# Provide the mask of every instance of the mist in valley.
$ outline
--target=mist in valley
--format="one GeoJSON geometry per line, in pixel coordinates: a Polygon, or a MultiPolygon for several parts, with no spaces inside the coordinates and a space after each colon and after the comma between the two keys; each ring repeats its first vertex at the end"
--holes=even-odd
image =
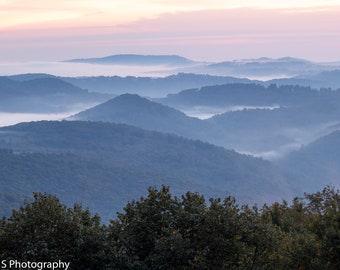
{"type": "MultiPolygon", "coordinates": [[[[64,181],[86,181],[86,186],[92,188],[96,185],[105,198],[102,204],[96,203],[87,192],[79,194],[79,200],[84,200],[93,208],[107,216],[106,207],[113,195],[117,196],[115,203],[117,211],[124,200],[132,199],[131,194],[138,196],[149,186],[167,183],[180,194],[185,189],[195,190],[213,196],[233,195],[245,203],[257,203],[272,202],[278,197],[292,198],[306,191],[314,191],[328,184],[338,185],[340,176],[338,159],[329,159],[330,152],[321,152],[320,148],[312,147],[320,138],[325,145],[332,144],[331,151],[340,152],[334,138],[328,139],[328,135],[339,130],[340,109],[339,90],[290,84],[296,78],[287,78],[278,83],[252,80],[226,76],[215,76],[208,63],[194,63],[184,68],[190,72],[204,66],[212,74],[175,73],[179,70],[172,65],[119,65],[91,63],[56,62],[52,63],[9,64],[3,75],[14,75],[0,77],[0,95],[0,148],[4,149],[3,160],[13,160],[13,166],[21,166],[25,163],[37,165],[25,165],[24,174],[11,174],[14,184],[29,178],[28,187],[39,186],[42,174],[47,180],[46,190],[52,191],[57,177],[63,175],[64,181]],[[275,191],[275,195],[263,186],[264,181],[275,191]],[[95,174],[98,184],[91,182],[95,174]],[[100,184],[109,188],[104,191],[100,184]],[[34,171],[26,170],[32,166],[34,171]]],[[[73,196],[58,186],[55,191],[69,202],[73,196]]],[[[4,190],[16,193],[16,188],[3,181],[4,190]]],[[[311,84],[316,81],[310,76],[303,83],[311,84]]],[[[14,198],[21,198],[22,189],[14,198]]],[[[257,74],[269,78],[271,74],[262,74],[257,74]]],[[[225,64],[216,66],[220,71],[225,64]]],[[[249,71],[249,78],[256,74],[249,71]]],[[[79,190],[74,184],[71,190],[79,190]]]]}

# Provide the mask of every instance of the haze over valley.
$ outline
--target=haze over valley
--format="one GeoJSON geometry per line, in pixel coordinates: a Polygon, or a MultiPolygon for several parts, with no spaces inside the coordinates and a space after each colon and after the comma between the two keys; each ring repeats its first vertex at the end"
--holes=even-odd
{"type": "Polygon", "coordinates": [[[102,67],[100,76],[95,72],[90,76],[65,76],[51,72],[15,74],[0,77],[0,143],[2,164],[0,168],[1,182],[1,214],[7,214],[34,191],[39,190],[55,194],[69,205],[75,200],[99,214],[107,221],[110,217],[109,209],[120,211],[126,202],[142,195],[149,186],[169,185],[177,195],[189,190],[197,191],[208,197],[234,195],[241,203],[260,204],[301,195],[305,192],[313,192],[327,185],[339,186],[340,172],[337,157],[340,120],[340,71],[337,64],[320,64],[293,58],[271,59],[267,58],[216,63],[198,62],[174,55],[117,55],[103,58],[78,59],[62,62],[61,65],[75,64],[102,67]],[[121,67],[132,72],[129,76],[120,76],[114,73],[121,67]],[[140,67],[151,72],[140,76],[133,72],[140,67]],[[254,77],[271,78],[270,80],[253,80],[254,77]],[[163,76],[150,76],[155,70],[163,76]],[[103,76],[109,68],[112,76],[103,76]]]}

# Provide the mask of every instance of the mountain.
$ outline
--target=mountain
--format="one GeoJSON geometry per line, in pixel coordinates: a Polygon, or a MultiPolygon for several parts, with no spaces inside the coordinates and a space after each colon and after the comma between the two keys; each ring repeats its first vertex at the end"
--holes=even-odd
{"type": "Polygon", "coordinates": [[[213,76],[196,74],[182,73],[165,77],[138,77],[130,76],[126,77],[112,76],[107,77],[103,76],[95,77],[77,77],[73,78],[67,77],[60,78],[77,86],[94,92],[107,93],[118,95],[128,93],[138,94],[142,96],[148,96],[154,98],[165,97],[170,93],[177,93],[184,89],[195,88],[205,86],[232,83],[248,83],[253,81],[246,79],[242,79],[230,77],[213,76]]]}
{"type": "Polygon", "coordinates": [[[257,155],[270,159],[277,158],[297,148],[302,144],[310,142],[332,130],[331,126],[338,121],[340,114],[340,92],[328,89],[316,90],[309,87],[293,86],[288,85],[284,86],[271,85],[267,87],[257,84],[229,84],[225,85],[209,86],[198,89],[188,89],[176,94],[172,94],[162,99],[157,99],[161,103],[183,111],[191,112],[195,109],[201,112],[213,112],[217,114],[204,121],[218,129],[218,133],[212,132],[206,139],[210,142],[239,152],[257,155]]]}
{"type": "Polygon", "coordinates": [[[223,132],[225,142],[230,145],[222,145],[222,146],[235,149],[237,151],[261,156],[265,158],[272,159],[279,158],[296,149],[302,145],[310,142],[334,129],[333,125],[337,122],[340,117],[340,108],[338,102],[324,101],[317,101],[314,103],[282,107],[273,109],[247,109],[223,113],[206,120],[207,121],[218,126],[223,132]]]}
{"type": "Polygon", "coordinates": [[[275,78],[287,78],[299,76],[307,76],[325,71],[335,70],[340,68],[340,63],[322,63],[312,62],[307,60],[290,57],[285,57],[276,59],[264,57],[256,59],[246,59],[217,62],[196,62],[180,56],[174,55],[147,55],[125,54],[96,58],[84,58],[67,60],[63,62],[96,64],[109,65],[142,66],[159,66],[154,68],[158,69],[158,73],[162,72],[166,74],[186,73],[205,74],[221,76],[229,76],[241,78],[246,78],[262,80],[269,80],[275,78]],[[164,67],[168,68],[165,71],[164,67]]]}
{"type": "Polygon", "coordinates": [[[287,106],[316,103],[321,99],[324,101],[332,101],[339,100],[340,95],[340,91],[333,91],[329,89],[324,89],[321,91],[309,87],[294,85],[283,85],[279,86],[272,84],[266,87],[260,84],[250,83],[232,83],[228,84],[209,86],[184,90],[176,94],[170,94],[165,98],[158,99],[159,102],[177,108],[183,108],[197,106],[217,107],[246,106],[287,106]]]}
{"type": "MultiPolygon", "coordinates": [[[[339,65],[332,63],[318,63],[296,58],[286,57],[275,59],[264,57],[257,59],[250,59],[227,61],[191,67],[190,72],[195,73],[215,75],[252,78],[256,78],[259,80],[268,80],[274,78],[280,78],[301,76],[319,73],[319,72],[333,70],[339,68],[339,65]]],[[[182,68],[182,72],[189,72],[189,70],[189,69],[182,68]]]]}
{"type": "MultiPolygon", "coordinates": [[[[176,188],[176,192],[183,193],[189,188],[193,191],[197,191],[208,197],[214,196],[224,197],[228,195],[235,195],[241,202],[260,203],[277,200],[290,195],[290,190],[280,172],[268,162],[261,159],[239,154],[229,150],[199,141],[194,141],[173,135],[147,131],[130,126],[119,124],[93,122],[67,121],[57,122],[42,121],[38,122],[24,123],[13,126],[0,128],[0,148],[12,150],[20,162],[25,153],[49,155],[72,155],[81,159],[81,164],[65,160],[59,167],[58,156],[52,158],[50,164],[41,166],[41,171],[31,175],[30,168],[35,169],[29,163],[19,166],[6,176],[4,171],[3,185],[7,185],[7,190],[11,191],[21,188],[16,185],[31,185],[30,190],[45,191],[49,185],[58,185],[63,188],[60,192],[67,196],[93,193],[93,197],[83,199],[82,204],[87,205],[98,200],[106,201],[117,196],[125,203],[132,198],[127,193],[125,187],[129,186],[142,196],[145,192],[145,185],[153,186],[162,183],[176,188]],[[110,177],[115,182],[115,173],[110,173],[112,169],[131,172],[124,177],[118,177],[121,181],[116,184],[108,183],[110,177]],[[48,174],[52,175],[47,180],[33,186],[28,177],[36,175],[42,179],[48,174]],[[58,181],[64,181],[64,172],[68,172],[70,181],[59,185],[58,181]],[[19,174],[21,182],[12,181],[12,173],[19,174]],[[89,179],[86,175],[88,171],[98,165],[89,175],[94,179],[89,179]],[[94,181],[83,185],[81,181],[94,181]],[[69,165],[68,169],[57,170],[69,165]],[[104,182],[102,174],[107,175],[104,182]],[[120,194],[127,194],[123,199],[120,194]],[[73,173],[75,181],[71,180],[73,173]],[[90,184],[91,190],[86,189],[90,184]],[[21,166],[26,166],[24,171],[21,166]],[[54,166],[52,171],[49,166],[54,166]],[[77,169],[79,167],[88,169],[77,169]],[[105,193],[100,191],[106,189],[105,193]]],[[[11,169],[17,163],[13,161],[11,169]]],[[[114,204],[115,210],[120,206],[114,204]]],[[[0,167],[7,171],[8,167],[0,167]]],[[[41,162],[45,161],[43,155],[41,162]]]]}
{"type": "Polygon", "coordinates": [[[0,196],[0,216],[11,214],[11,209],[18,208],[20,204],[26,199],[30,198],[32,193],[36,191],[40,191],[57,195],[62,201],[71,206],[76,202],[82,203],[84,207],[89,207],[93,213],[100,212],[106,222],[116,214],[112,210],[121,210],[126,203],[137,197],[140,197],[146,191],[149,186],[160,186],[166,183],[171,184],[174,190],[177,191],[186,189],[190,190],[195,188],[191,183],[179,177],[170,180],[165,174],[160,177],[160,174],[144,169],[140,170],[121,167],[113,165],[108,166],[92,160],[88,160],[69,153],[17,153],[7,150],[0,150],[0,187],[1,191],[0,196]]]}
{"type": "Polygon", "coordinates": [[[27,80],[13,80],[6,77],[0,77],[0,107],[2,112],[36,112],[34,113],[49,112],[47,113],[70,111],[80,107],[86,107],[106,100],[113,96],[103,94],[91,93],[86,90],[82,89],[55,77],[49,77],[45,76],[27,80]]]}
{"type": "Polygon", "coordinates": [[[98,121],[120,123],[128,124],[145,129],[150,130],[176,134],[182,136],[195,139],[199,139],[207,141],[211,134],[219,131],[213,126],[206,122],[196,118],[190,117],[179,111],[136,95],[128,94],[123,94],[102,104],[101,104],[70,117],[73,120],[98,121]]]}
{"type": "Polygon", "coordinates": [[[278,158],[296,149],[304,143],[310,142],[332,130],[336,129],[333,125],[340,117],[340,109],[336,96],[340,94],[333,91],[317,91],[307,88],[294,86],[277,88],[273,86],[268,88],[258,85],[239,85],[216,86],[203,88],[199,91],[191,90],[184,91],[174,97],[180,98],[181,104],[171,103],[183,110],[198,107],[202,111],[212,108],[220,107],[230,111],[220,113],[205,120],[190,117],[179,111],[136,95],[124,94],[105,103],[77,114],[70,118],[74,120],[97,121],[123,123],[150,130],[171,133],[193,139],[198,139],[241,152],[272,159],[278,158]],[[241,107],[233,112],[232,107],[241,107]],[[272,107],[274,103],[281,106],[272,107]]]}
{"type": "Polygon", "coordinates": [[[195,62],[188,59],[180,56],[174,55],[148,55],[126,54],[122,54],[118,55],[114,55],[98,58],[91,58],[73,59],[64,61],[64,62],[83,63],[99,64],[112,65],[135,65],[139,66],[158,65],[174,66],[179,65],[179,66],[191,64],[195,62]]]}
{"type": "Polygon", "coordinates": [[[305,188],[307,192],[313,192],[327,185],[335,186],[339,189],[340,185],[340,131],[336,130],[331,133],[321,137],[311,143],[304,146],[298,150],[291,153],[282,159],[276,162],[283,170],[291,172],[289,176],[296,189],[305,188]]]}
{"type": "Polygon", "coordinates": [[[57,78],[59,77],[50,74],[44,73],[27,73],[25,74],[19,74],[7,76],[6,77],[12,80],[17,81],[28,81],[36,79],[49,78],[57,78]]]}
{"type": "MultiPolygon", "coordinates": [[[[128,77],[112,76],[72,77],[56,77],[58,78],[80,88],[85,89],[91,92],[105,93],[119,95],[126,93],[132,93],[155,98],[163,98],[170,94],[176,94],[183,90],[190,89],[198,89],[207,86],[223,85],[239,83],[246,84],[255,84],[267,87],[274,84],[278,86],[289,85],[294,86],[298,85],[317,89],[324,88],[331,88],[335,89],[340,88],[339,73],[338,69],[331,71],[327,71],[289,78],[274,79],[261,81],[259,80],[252,80],[227,76],[214,76],[205,74],[181,73],[174,75],[163,77],[142,77],[126,76],[128,77]]],[[[25,81],[39,78],[54,77],[52,74],[23,74],[8,76],[7,78],[17,81],[25,81]]]]}

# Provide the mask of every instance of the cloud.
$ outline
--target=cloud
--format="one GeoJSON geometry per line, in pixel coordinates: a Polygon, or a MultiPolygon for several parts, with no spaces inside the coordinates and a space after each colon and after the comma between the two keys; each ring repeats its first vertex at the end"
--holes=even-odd
{"type": "Polygon", "coordinates": [[[41,23],[40,27],[47,27],[54,24],[67,22],[70,26],[79,25],[102,25],[109,22],[113,25],[124,22],[130,22],[142,18],[155,18],[164,13],[174,13],[186,11],[188,12],[201,10],[246,8],[269,9],[284,9],[296,12],[297,8],[308,10],[317,8],[326,9],[332,8],[340,6],[340,0],[324,0],[321,5],[319,0],[302,0],[298,1],[294,0],[277,1],[267,0],[185,0],[181,1],[177,0],[118,0],[114,1],[110,0],[60,0],[56,1],[52,0],[18,0],[14,1],[8,0],[2,0],[0,3],[0,18],[1,16],[0,28],[6,28],[16,26],[27,26],[29,24],[41,23]],[[100,13],[100,17],[95,15],[100,13]]]}
{"type": "Polygon", "coordinates": [[[59,23],[51,27],[31,30],[21,29],[0,32],[0,57],[8,59],[12,56],[18,57],[25,52],[25,57],[43,57],[42,52],[46,52],[46,57],[54,57],[56,50],[60,51],[60,56],[64,52],[66,58],[87,57],[118,53],[143,53],[152,54],[163,53],[180,54],[198,60],[223,60],[241,58],[249,58],[265,56],[274,57],[289,56],[305,58],[313,60],[339,60],[340,32],[338,25],[340,14],[340,9],[324,10],[316,10],[289,12],[285,10],[276,10],[249,8],[222,10],[205,10],[190,12],[165,13],[155,18],[139,19],[133,22],[117,24],[102,20],[100,25],[96,24],[96,14],[88,15],[87,24],[72,25],[59,23]],[[67,47],[71,48],[67,52],[67,47]]]}

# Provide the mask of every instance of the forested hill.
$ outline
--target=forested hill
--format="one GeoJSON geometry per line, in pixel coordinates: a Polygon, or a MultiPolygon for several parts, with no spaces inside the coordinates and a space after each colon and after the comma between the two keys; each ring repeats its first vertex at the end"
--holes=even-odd
{"type": "Polygon", "coordinates": [[[316,140],[309,144],[302,147],[298,150],[291,153],[281,160],[276,161],[285,171],[290,171],[295,180],[293,183],[298,189],[303,188],[308,192],[318,189],[322,185],[330,185],[340,187],[340,174],[339,170],[340,166],[340,130],[337,130],[316,140]]]}
{"type": "Polygon", "coordinates": [[[87,91],[55,77],[47,77],[35,78],[32,74],[32,79],[20,81],[18,80],[13,80],[6,77],[0,77],[0,106],[2,112],[33,112],[37,113],[46,112],[50,113],[68,111],[74,110],[74,108],[80,105],[84,107],[104,101],[113,96],[103,94],[91,93],[87,91]]]}
{"type": "Polygon", "coordinates": [[[21,203],[26,199],[30,198],[33,192],[39,191],[57,195],[65,203],[70,206],[74,203],[79,203],[88,208],[93,212],[101,215],[104,222],[108,222],[109,218],[115,216],[116,211],[121,211],[126,202],[142,195],[142,191],[146,189],[150,186],[160,186],[165,183],[171,185],[176,192],[180,192],[184,189],[193,190],[196,188],[201,189],[198,184],[194,186],[188,181],[178,176],[170,178],[164,173],[153,172],[147,168],[133,169],[128,166],[124,167],[120,167],[113,164],[109,165],[79,157],[73,154],[67,153],[58,154],[52,153],[15,153],[9,150],[0,150],[0,216],[4,215],[9,216],[14,208],[18,208],[21,203]]]}
{"type": "Polygon", "coordinates": [[[72,116],[70,119],[88,121],[100,121],[118,123],[122,123],[139,127],[144,129],[169,133],[172,133],[189,138],[200,139],[205,141],[209,141],[213,134],[219,133],[219,130],[216,126],[197,118],[189,117],[182,112],[136,95],[129,94],[125,94],[114,98],[106,102],[72,116]]]}
{"type": "Polygon", "coordinates": [[[232,83],[252,83],[253,81],[245,79],[230,77],[205,75],[188,73],[178,73],[178,74],[165,77],[141,77],[129,76],[125,77],[113,76],[79,77],[74,78],[70,77],[62,77],[62,79],[79,87],[97,92],[114,94],[118,95],[126,93],[133,93],[145,96],[154,97],[164,97],[170,93],[178,93],[180,90],[194,88],[205,86],[232,83]]]}
{"type": "Polygon", "coordinates": [[[270,105],[287,106],[298,105],[330,101],[336,102],[336,101],[340,100],[340,91],[335,91],[328,89],[317,90],[310,87],[295,85],[283,85],[279,86],[272,84],[266,87],[260,84],[231,83],[222,85],[208,86],[184,90],[176,94],[170,94],[165,98],[158,100],[161,102],[172,107],[205,106],[223,106],[225,107],[234,105],[255,106],[272,106],[270,105]]]}
{"type": "MultiPolygon", "coordinates": [[[[216,146],[171,135],[148,131],[125,125],[107,123],[71,121],[55,122],[42,121],[40,122],[24,123],[0,129],[0,148],[13,149],[14,153],[56,153],[61,154],[70,153],[88,161],[101,164],[106,167],[112,166],[133,172],[138,176],[140,172],[146,171],[158,175],[156,183],[152,178],[147,184],[151,185],[158,184],[164,179],[173,179],[164,183],[172,186],[180,186],[178,181],[186,181],[191,183],[194,191],[198,191],[207,196],[219,196],[223,197],[229,194],[235,194],[242,202],[257,202],[272,201],[285,196],[290,196],[290,190],[281,174],[268,162],[261,159],[239,154],[216,146]]],[[[126,177],[125,183],[134,186],[137,178],[126,177]]],[[[100,172],[97,176],[92,181],[100,183],[100,172]]],[[[66,186],[64,192],[75,192],[69,190],[66,186]]],[[[9,186],[12,179],[6,179],[9,186]]],[[[116,192],[120,192],[119,186],[116,192]]]]}

